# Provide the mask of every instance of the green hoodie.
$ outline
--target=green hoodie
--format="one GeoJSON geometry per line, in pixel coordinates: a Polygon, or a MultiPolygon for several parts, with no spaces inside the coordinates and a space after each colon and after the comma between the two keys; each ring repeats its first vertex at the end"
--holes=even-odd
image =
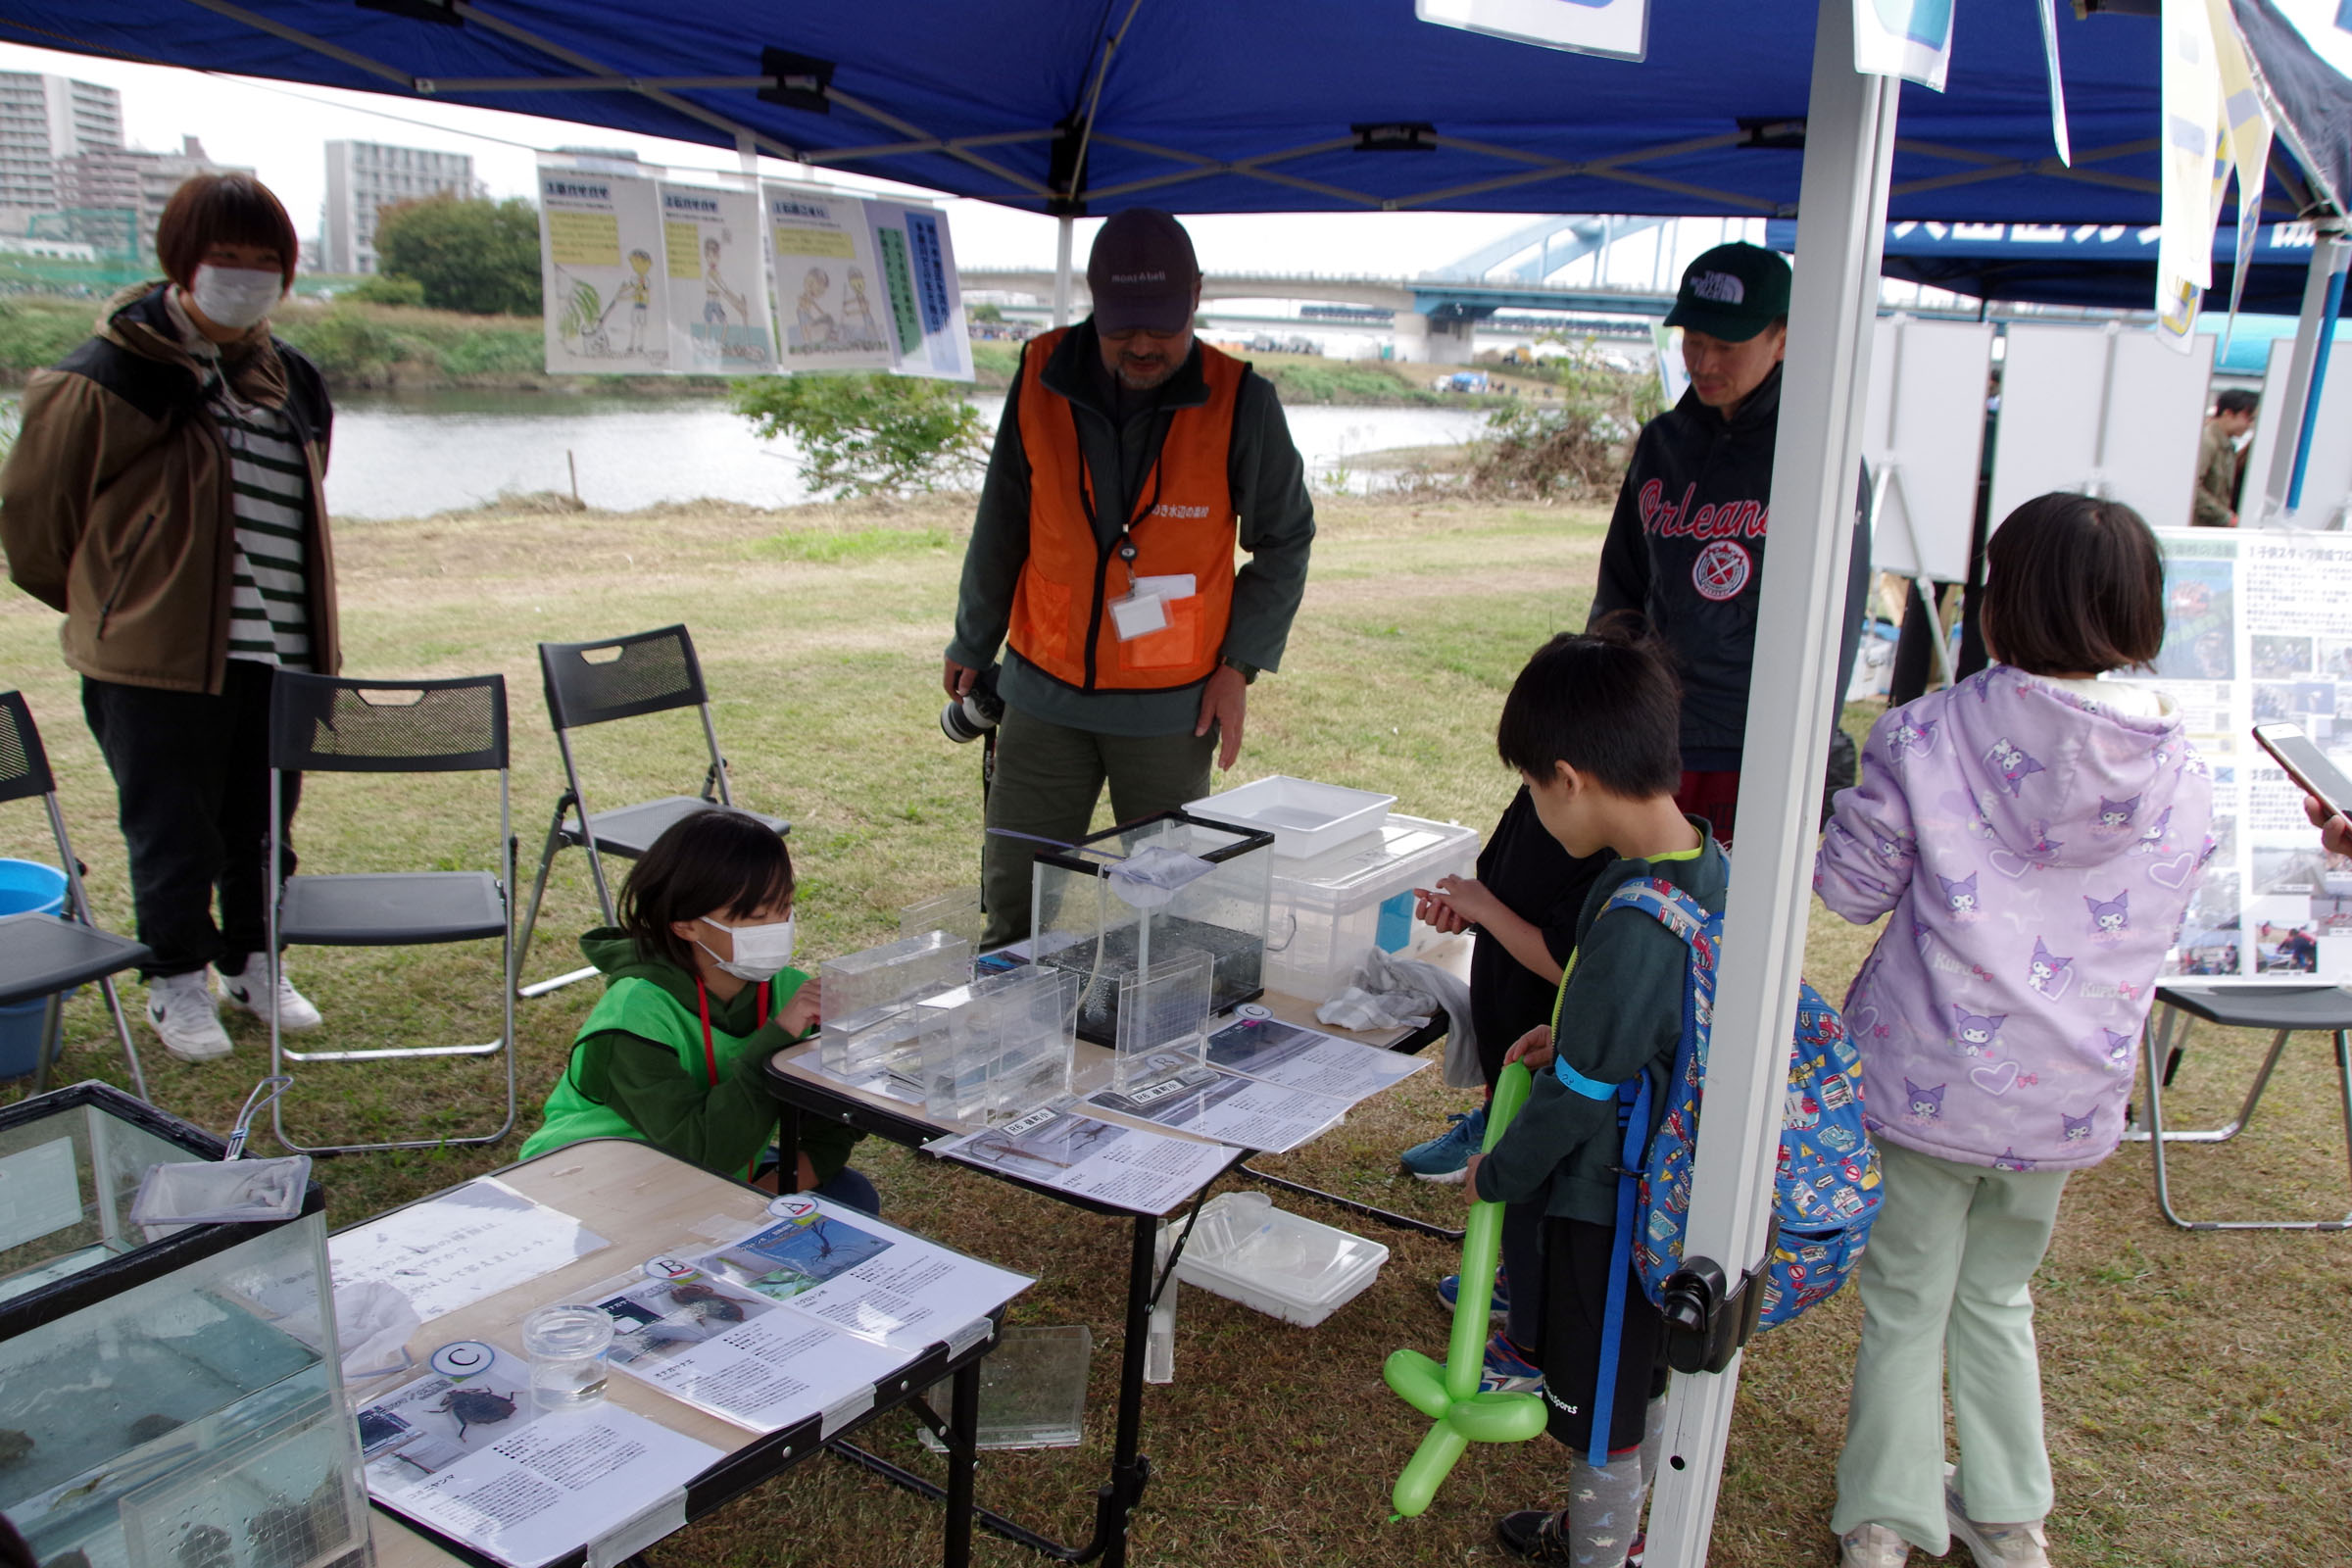
{"type": "MultiPolygon", "coordinates": [[[[776,1018],[808,976],[788,967],[770,983],[769,1019],[759,1022],[759,986],[748,986],[731,999],[710,998],[710,1054],[716,1057],[716,1082],[705,1054],[696,975],[665,957],[647,956],[618,928],[599,928],[581,937],[581,951],[607,980],[606,995],[581,1024],[567,1068],[548,1098],[543,1125],[520,1150],[526,1159],[588,1138],[612,1137],[643,1141],[719,1174],[744,1177],[771,1147],[779,1124],[779,1106],[764,1086],[763,1067],[774,1052],[795,1043],[776,1018]]],[[[840,1171],[860,1135],[831,1122],[805,1121],[801,1144],[820,1181],[840,1171]]]]}

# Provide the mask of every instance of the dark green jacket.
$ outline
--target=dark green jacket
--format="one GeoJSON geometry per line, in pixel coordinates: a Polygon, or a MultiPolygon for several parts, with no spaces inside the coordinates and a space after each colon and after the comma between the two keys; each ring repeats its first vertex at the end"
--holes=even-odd
{"type": "MultiPolygon", "coordinates": [[[[1223,658],[1252,671],[1277,669],[1303,591],[1315,525],[1304,470],[1273,388],[1261,376],[1246,372],[1238,391],[1227,474],[1239,519],[1238,544],[1250,558],[1237,572],[1223,658]]],[[[1067,401],[1095,490],[1099,528],[1106,544],[1133,511],[1137,491],[1154,466],[1174,411],[1208,401],[1198,349],[1155,394],[1118,394],[1101,362],[1099,338],[1090,318],[1065,335],[1040,374],[1044,388],[1067,401]]],[[[1019,429],[1018,375],[1008,395],[968,543],[949,659],[981,669],[994,661],[1005,637],[1016,582],[1027,558],[1032,475],[1019,429]]],[[[1191,731],[1200,716],[1199,687],[1149,693],[1076,691],[1037,670],[1006,649],[999,692],[1012,707],[1051,723],[1112,735],[1158,736],[1191,731]]]]}
{"type": "MultiPolygon", "coordinates": [[[[1680,1039],[1689,947],[1645,910],[1620,909],[1596,918],[1610,894],[1629,881],[1662,877],[1690,895],[1709,912],[1721,912],[1728,889],[1728,862],[1705,824],[1693,818],[1705,839],[1699,857],[1686,860],[1617,859],[1600,872],[1580,914],[1576,955],[1561,989],[1553,1044],[1571,1067],[1589,1079],[1613,1086],[1645,1071],[1652,1077],[1652,1132],[1664,1113],[1664,1089],[1680,1039]]],[[[1536,1074],[1530,1100],[1476,1173],[1478,1198],[1521,1203],[1541,1200],[1547,1215],[1613,1226],[1621,1152],[1616,1100],[1593,1100],[1569,1089],[1550,1066],[1536,1074]]]]}
{"type": "MultiPolygon", "coordinates": [[[[680,1046],[620,1029],[585,1030],[575,1042],[566,1071],[550,1097],[546,1123],[520,1152],[526,1158],[587,1136],[636,1136],[686,1161],[740,1179],[765,1157],[777,1135],[780,1108],[765,1087],[762,1069],[773,1053],[795,1043],[776,1018],[808,977],[788,968],[770,984],[770,1017],[758,1022],[758,987],[748,986],[731,999],[710,998],[710,1023],[723,1067],[714,1087],[704,1073],[683,1070],[680,1046]]],[[[608,980],[637,979],[656,985],[677,1008],[677,1016],[658,1019],[681,1038],[701,1033],[695,974],[664,957],[649,957],[618,928],[599,928],[581,937],[582,952],[608,980]]],[[[801,1143],[820,1182],[841,1170],[860,1134],[827,1120],[804,1118],[801,1143]]]]}

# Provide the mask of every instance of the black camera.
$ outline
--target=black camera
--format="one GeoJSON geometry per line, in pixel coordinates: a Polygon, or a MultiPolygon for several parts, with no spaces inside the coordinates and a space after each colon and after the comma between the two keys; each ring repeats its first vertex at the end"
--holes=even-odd
{"type": "Polygon", "coordinates": [[[950,701],[941,710],[939,722],[942,732],[951,742],[965,744],[981,738],[985,732],[996,727],[1004,715],[1004,705],[996,688],[1001,665],[994,664],[976,674],[965,695],[961,699],[950,701]]]}

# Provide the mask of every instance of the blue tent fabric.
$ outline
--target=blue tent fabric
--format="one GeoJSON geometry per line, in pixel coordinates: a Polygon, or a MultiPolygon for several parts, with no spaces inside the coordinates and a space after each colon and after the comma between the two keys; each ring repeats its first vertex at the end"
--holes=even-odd
{"type": "MultiPolygon", "coordinates": [[[[2289,124],[2286,133],[2300,163],[2338,212],[2352,192],[2352,84],[2313,49],[2308,39],[2268,0],[2232,0],[2231,10],[2275,105],[2289,124]]],[[[2341,32],[2352,12],[2338,6],[2335,26],[2341,32]]]]}
{"type": "MultiPolygon", "coordinates": [[[[1087,155],[1088,212],[1150,204],[1181,212],[1446,210],[1789,216],[1796,202],[1816,7],[1808,0],[1651,0],[1649,59],[1637,65],[1548,51],[1418,22],[1410,0],[1007,0],[983,8],[880,0],[851,6],[751,5],[739,0],[0,0],[0,37],[28,44],[220,72],[466,103],[725,146],[743,125],[771,153],[1041,211],[1054,197],[1054,130],[1084,110],[1106,38],[1126,29],[1108,68],[1087,155]],[[677,87],[662,98],[627,91],[450,90],[452,81],[616,74],[641,78],[756,77],[784,50],[831,66],[828,114],[762,100],[750,85],[677,87]],[[1357,126],[1407,127],[1362,138],[1407,150],[1359,150],[1357,126]]],[[[1947,92],[1906,86],[1889,216],[1943,220],[2150,222],[2158,212],[2158,54],[2153,18],[2060,13],[2075,172],[2053,155],[2035,7],[1998,1],[1959,5],[1947,92]]]]}

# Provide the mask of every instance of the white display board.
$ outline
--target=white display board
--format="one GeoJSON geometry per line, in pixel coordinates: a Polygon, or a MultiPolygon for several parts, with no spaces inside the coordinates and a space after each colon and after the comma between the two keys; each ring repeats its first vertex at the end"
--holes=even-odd
{"type": "Polygon", "coordinates": [[[2299,431],[2283,426],[2273,411],[2284,411],[2294,342],[2283,338],[2273,342],[2251,445],[2247,451],[2240,506],[2241,523],[2311,530],[2342,528],[2348,503],[2352,503],[2352,355],[2331,356],[2329,374],[2322,390],[2319,418],[2314,427],[2301,506],[2293,514],[2284,513],[2285,486],[2281,484],[2278,515],[2267,510],[2267,492],[2273,465],[2281,446],[2290,449],[2299,431]]]}
{"type": "Polygon", "coordinates": [[[669,368],[666,249],[655,180],[543,163],[539,170],[546,359],[549,373],[662,373],[669,368]]]}
{"type": "Polygon", "coordinates": [[[875,249],[884,271],[890,303],[897,369],[902,373],[969,382],[974,376],[968,330],[947,214],[927,205],[869,200],[865,204],[875,249]]]}
{"type": "Polygon", "coordinates": [[[759,202],[750,191],[662,182],[659,183],[667,275],[665,299],[671,371],[682,373],[770,373],[776,366],[760,234],[759,202]]]}
{"type": "Polygon", "coordinates": [[[890,309],[863,200],[820,188],[767,183],[762,186],[766,239],[769,244],[783,345],[782,364],[787,370],[890,368],[895,359],[888,331],[890,309]]]}
{"type": "MultiPolygon", "coordinates": [[[[2187,731],[2215,776],[2214,853],[2192,897],[2179,945],[2166,962],[2167,975],[2216,975],[2302,984],[2352,982],[2352,861],[2326,854],[2302,810],[2300,792],[2250,737],[2252,724],[2275,721],[2298,723],[2338,765],[2352,771],[2352,536],[2189,527],[2160,534],[2166,552],[2167,637],[2153,673],[2114,677],[2160,687],[2183,709],[2187,731]]],[[[2153,821],[2142,828],[2160,869],[2176,865],[2186,875],[2200,845],[2167,836],[2167,824],[2153,821]]]]}
{"type": "Polygon", "coordinates": [[[1926,320],[1898,316],[1877,321],[1864,436],[1865,457],[1875,480],[1884,475],[1879,510],[1873,520],[1872,564],[1880,571],[1945,583],[1967,580],[1994,329],[1990,323],[1926,320]]]}
{"type": "Polygon", "coordinates": [[[2020,504],[2052,490],[2089,493],[2125,502],[2158,529],[2189,526],[2199,436],[2208,405],[2214,338],[2199,333],[2186,354],[2163,344],[2152,330],[2013,322],[2009,325],[1990,500],[1992,527],[2020,504]]]}

